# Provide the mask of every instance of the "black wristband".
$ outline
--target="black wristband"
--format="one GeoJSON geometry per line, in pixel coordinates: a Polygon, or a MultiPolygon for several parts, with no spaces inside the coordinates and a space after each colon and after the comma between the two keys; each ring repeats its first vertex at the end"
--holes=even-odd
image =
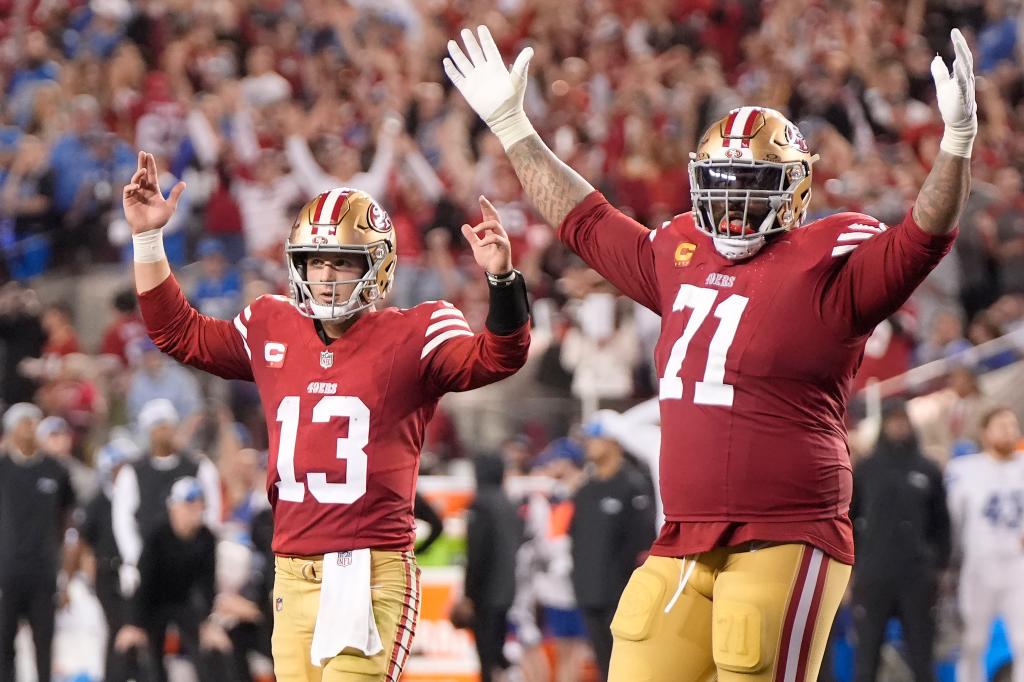
{"type": "Polygon", "coordinates": [[[527,290],[523,274],[516,272],[514,280],[510,284],[494,285],[489,285],[490,300],[486,326],[489,331],[500,336],[507,336],[519,329],[529,321],[530,314],[527,290]]]}

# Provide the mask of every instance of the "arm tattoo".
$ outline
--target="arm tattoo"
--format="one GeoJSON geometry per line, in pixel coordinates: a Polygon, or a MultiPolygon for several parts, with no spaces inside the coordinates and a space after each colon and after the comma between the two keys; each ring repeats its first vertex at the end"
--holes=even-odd
{"type": "Polygon", "coordinates": [[[925,232],[936,235],[948,233],[955,227],[970,190],[971,181],[970,170],[970,159],[956,156],[940,150],[934,161],[932,169],[925,180],[919,193],[913,209],[913,219],[925,232]]]}
{"type": "Polygon", "coordinates": [[[508,152],[508,156],[528,197],[544,218],[552,227],[557,228],[572,209],[595,189],[575,171],[556,157],[538,135],[534,134],[512,145],[508,152]]]}

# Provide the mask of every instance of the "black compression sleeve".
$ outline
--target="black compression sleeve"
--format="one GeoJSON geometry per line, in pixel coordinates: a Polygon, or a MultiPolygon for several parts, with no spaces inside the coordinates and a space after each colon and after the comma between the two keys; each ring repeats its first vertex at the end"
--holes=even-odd
{"type": "Polygon", "coordinates": [[[521,328],[529,320],[530,314],[528,297],[525,281],[521,273],[517,273],[511,284],[507,285],[495,285],[489,284],[490,296],[489,310],[486,322],[487,329],[498,336],[506,336],[521,328]]]}

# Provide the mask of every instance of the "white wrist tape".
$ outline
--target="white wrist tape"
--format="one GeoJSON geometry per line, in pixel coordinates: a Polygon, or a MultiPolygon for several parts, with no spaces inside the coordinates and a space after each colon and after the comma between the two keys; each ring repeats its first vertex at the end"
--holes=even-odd
{"type": "Polygon", "coordinates": [[[945,126],[943,135],[940,141],[940,149],[953,155],[966,158],[970,158],[972,153],[973,142],[977,133],[977,121],[975,117],[968,124],[961,126],[945,126]]]}
{"type": "Polygon", "coordinates": [[[133,241],[134,261],[140,263],[154,263],[166,259],[162,238],[162,227],[137,234],[132,236],[133,241]]]}
{"type": "Polygon", "coordinates": [[[488,121],[489,126],[501,143],[506,152],[515,143],[531,135],[535,134],[535,130],[524,112],[520,107],[502,115],[492,121],[488,121]]]}

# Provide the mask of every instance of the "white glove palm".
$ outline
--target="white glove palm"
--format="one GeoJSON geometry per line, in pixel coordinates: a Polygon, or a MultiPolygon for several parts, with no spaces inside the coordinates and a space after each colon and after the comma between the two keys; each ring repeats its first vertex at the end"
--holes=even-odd
{"type": "Polygon", "coordinates": [[[532,48],[527,47],[518,56],[510,72],[506,67],[487,27],[481,25],[478,29],[479,41],[469,29],[463,29],[461,33],[466,52],[453,39],[448,42],[449,57],[443,60],[445,72],[469,104],[498,137],[506,151],[513,144],[535,132],[526,115],[523,106],[529,62],[533,54],[532,48]]]}
{"type": "Polygon", "coordinates": [[[951,34],[955,56],[951,75],[941,57],[936,56],[931,65],[931,71],[936,87],[938,104],[945,128],[940,147],[945,152],[970,159],[974,138],[977,132],[977,108],[975,94],[975,78],[973,72],[973,58],[965,40],[959,29],[952,29],[951,34]]]}

